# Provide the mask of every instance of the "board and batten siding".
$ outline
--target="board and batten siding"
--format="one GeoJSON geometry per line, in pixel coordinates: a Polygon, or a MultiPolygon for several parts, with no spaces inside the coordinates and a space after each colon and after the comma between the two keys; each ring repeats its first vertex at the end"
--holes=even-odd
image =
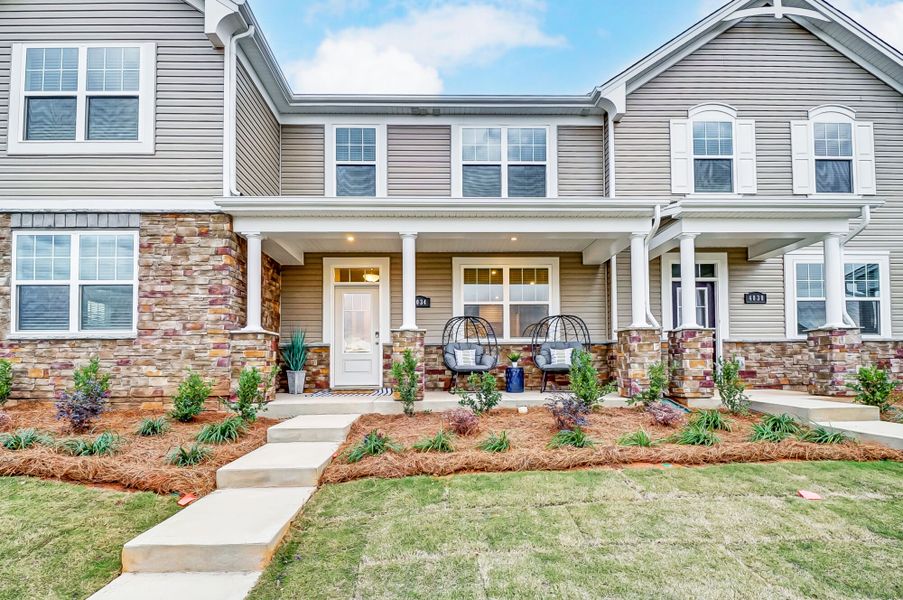
{"type": "Polygon", "coordinates": [[[244,65],[238,60],[237,73],[236,119],[236,185],[241,194],[247,196],[280,196],[281,127],[244,65]]]}
{"type": "Polygon", "coordinates": [[[607,164],[605,130],[604,126],[559,126],[557,130],[558,144],[558,195],[562,197],[602,197],[606,195],[607,185],[607,164]]]}
{"type": "MultiPolygon", "coordinates": [[[[737,109],[739,118],[756,120],[757,181],[759,195],[792,196],[790,120],[806,119],[808,110],[824,104],[840,104],[854,109],[859,120],[874,122],[877,188],[876,198],[886,203],[873,214],[872,225],[847,247],[851,250],[891,252],[891,275],[893,336],[903,337],[903,245],[899,233],[903,228],[903,96],[800,26],[786,19],[753,18],[742,21],[627,96],[628,112],[615,128],[617,196],[670,196],[670,146],[669,119],[687,117],[687,109],[702,103],[723,102],[737,109]]],[[[732,302],[732,310],[747,310],[732,302]]],[[[770,332],[774,321],[765,324],[770,332]]]]}
{"type": "Polygon", "coordinates": [[[0,196],[10,199],[104,198],[117,203],[117,208],[128,208],[123,199],[138,198],[150,199],[211,197],[222,195],[223,97],[223,52],[214,49],[204,32],[204,16],[182,0],[3,0],[0,4],[0,196]],[[30,43],[125,42],[155,42],[157,46],[157,69],[155,151],[153,155],[57,156],[7,155],[11,47],[14,42],[30,43]]]}
{"type": "Polygon", "coordinates": [[[451,127],[446,125],[387,125],[387,184],[389,196],[410,196],[417,197],[430,196],[447,197],[451,196],[451,127]]]}
{"type": "Polygon", "coordinates": [[[325,192],[325,125],[282,125],[281,175],[282,183],[282,196],[323,196],[325,192]]]}

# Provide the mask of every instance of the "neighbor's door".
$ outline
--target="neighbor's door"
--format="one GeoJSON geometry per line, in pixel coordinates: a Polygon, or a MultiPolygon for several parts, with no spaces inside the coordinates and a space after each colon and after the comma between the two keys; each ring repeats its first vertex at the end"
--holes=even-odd
{"type": "Polygon", "coordinates": [[[361,286],[346,287],[336,286],[335,291],[334,324],[334,340],[332,350],[335,354],[334,361],[334,385],[339,386],[360,386],[367,387],[379,385],[382,359],[381,346],[379,339],[379,287],[361,286]]]}
{"type": "MultiPolygon", "coordinates": [[[[714,336],[717,348],[718,333],[716,325],[715,286],[715,281],[696,281],[696,316],[697,322],[701,327],[715,329],[714,336]]],[[[679,280],[672,283],[672,323],[679,325],[681,321],[681,286],[679,280]]]]}

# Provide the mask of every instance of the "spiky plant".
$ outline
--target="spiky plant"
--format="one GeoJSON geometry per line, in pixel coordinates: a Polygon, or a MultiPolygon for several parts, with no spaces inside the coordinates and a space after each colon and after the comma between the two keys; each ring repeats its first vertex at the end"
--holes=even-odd
{"type": "Polygon", "coordinates": [[[76,438],[67,439],[62,441],[59,446],[61,450],[73,456],[99,456],[115,454],[122,443],[121,437],[111,432],[103,432],[94,439],[76,438]]]}
{"type": "Polygon", "coordinates": [[[686,445],[690,445],[713,446],[720,442],[720,438],[711,430],[696,424],[689,424],[674,436],[674,440],[677,444],[686,445]]]}
{"type": "Polygon", "coordinates": [[[170,426],[166,418],[161,416],[157,418],[144,418],[139,424],[136,429],[137,435],[147,437],[161,435],[168,431],[170,426]]]}
{"type": "Polygon", "coordinates": [[[792,415],[784,413],[782,414],[765,416],[760,422],[753,425],[750,441],[779,442],[791,436],[800,434],[802,429],[792,415]]]}
{"type": "Polygon", "coordinates": [[[36,445],[49,445],[54,442],[51,436],[44,434],[33,428],[23,428],[10,433],[0,434],[0,445],[9,450],[21,450],[28,449],[36,445]]]}
{"type": "Polygon", "coordinates": [[[570,446],[568,447],[583,448],[591,447],[595,444],[585,433],[581,428],[575,427],[574,429],[568,430],[562,430],[558,431],[549,443],[547,447],[555,449],[570,446]]]}
{"type": "Polygon", "coordinates": [[[367,456],[377,456],[389,451],[398,452],[402,450],[401,446],[397,444],[388,436],[374,429],[367,433],[359,443],[353,447],[347,452],[345,457],[347,462],[352,463],[358,462],[367,456]]]}
{"type": "Polygon", "coordinates": [[[732,421],[725,417],[721,412],[716,409],[710,410],[700,410],[693,413],[690,419],[690,424],[712,431],[719,430],[732,432],[732,421]]]}
{"type": "Polygon", "coordinates": [[[449,453],[454,451],[453,444],[453,437],[446,431],[442,428],[436,435],[430,438],[426,438],[419,441],[412,445],[413,449],[419,452],[434,452],[449,453]]]}
{"type": "Polygon", "coordinates": [[[170,464],[182,467],[196,466],[205,460],[211,455],[211,449],[196,443],[189,447],[179,446],[171,450],[166,457],[166,461],[170,464]]]}
{"type": "Polygon", "coordinates": [[[623,446],[652,447],[655,443],[649,434],[643,429],[641,429],[634,432],[625,434],[617,440],[617,444],[623,446]]]}
{"type": "Polygon", "coordinates": [[[480,443],[478,447],[483,450],[492,453],[496,453],[505,452],[510,449],[511,445],[506,431],[502,431],[498,433],[490,433],[488,437],[482,442],[480,443]]]}
{"type": "Polygon", "coordinates": [[[196,440],[201,443],[209,443],[220,444],[234,442],[238,440],[247,430],[247,426],[244,420],[238,416],[232,416],[220,422],[210,423],[206,424],[197,435],[196,440]]]}
{"type": "Polygon", "coordinates": [[[798,435],[798,439],[801,441],[819,444],[842,444],[852,441],[852,438],[841,432],[837,431],[830,431],[824,427],[820,426],[803,432],[798,435]]]}

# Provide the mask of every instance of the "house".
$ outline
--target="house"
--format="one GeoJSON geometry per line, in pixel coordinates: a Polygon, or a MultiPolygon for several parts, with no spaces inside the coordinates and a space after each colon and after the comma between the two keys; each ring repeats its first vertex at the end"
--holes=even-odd
{"type": "Polygon", "coordinates": [[[15,398],[49,400],[70,382],[72,369],[95,354],[112,373],[115,400],[151,407],[164,402],[190,367],[217,381],[216,394],[225,394],[241,367],[274,365],[280,336],[302,327],[312,345],[307,388],[388,386],[388,365],[406,347],[422,357],[427,389],[441,389],[447,381],[440,345],[443,326],[453,315],[480,315],[492,323],[503,348],[530,350],[525,329],[545,315],[575,314],[587,322],[596,364],[626,394],[646,384],[646,367],[664,357],[672,364],[672,395],[690,400],[711,395],[714,357],[739,358],[747,381],[755,386],[844,395],[843,379],[860,364],[881,363],[903,372],[903,55],[823,0],[734,0],[586,95],[512,96],[405,96],[299,95],[292,93],[248,4],[240,0],[7,0],[0,5],[0,355],[15,362],[15,398]]]}

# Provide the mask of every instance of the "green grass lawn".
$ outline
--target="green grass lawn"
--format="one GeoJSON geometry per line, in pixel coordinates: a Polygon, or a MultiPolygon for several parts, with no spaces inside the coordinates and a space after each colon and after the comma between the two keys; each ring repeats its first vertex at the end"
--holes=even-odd
{"type": "Polygon", "coordinates": [[[0,478],[0,600],[84,599],[113,579],[119,574],[121,548],[125,542],[176,512],[177,507],[174,499],[149,493],[127,493],[28,478],[0,478]]]}
{"type": "Polygon", "coordinates": [[[255,599],[420,598],[428,599],[507,598],[770,598],[903,598],[903,463],[784,463],[762,465],[745,464],[689,469],[681,468],[465,475],[443,478],[419,477],[390,480],[364,480],[323,487],[309,503],[251,597],[255,599]],[[806,501],[795,496],[800,488],[822,493],[824,501],[806,501]]]}

